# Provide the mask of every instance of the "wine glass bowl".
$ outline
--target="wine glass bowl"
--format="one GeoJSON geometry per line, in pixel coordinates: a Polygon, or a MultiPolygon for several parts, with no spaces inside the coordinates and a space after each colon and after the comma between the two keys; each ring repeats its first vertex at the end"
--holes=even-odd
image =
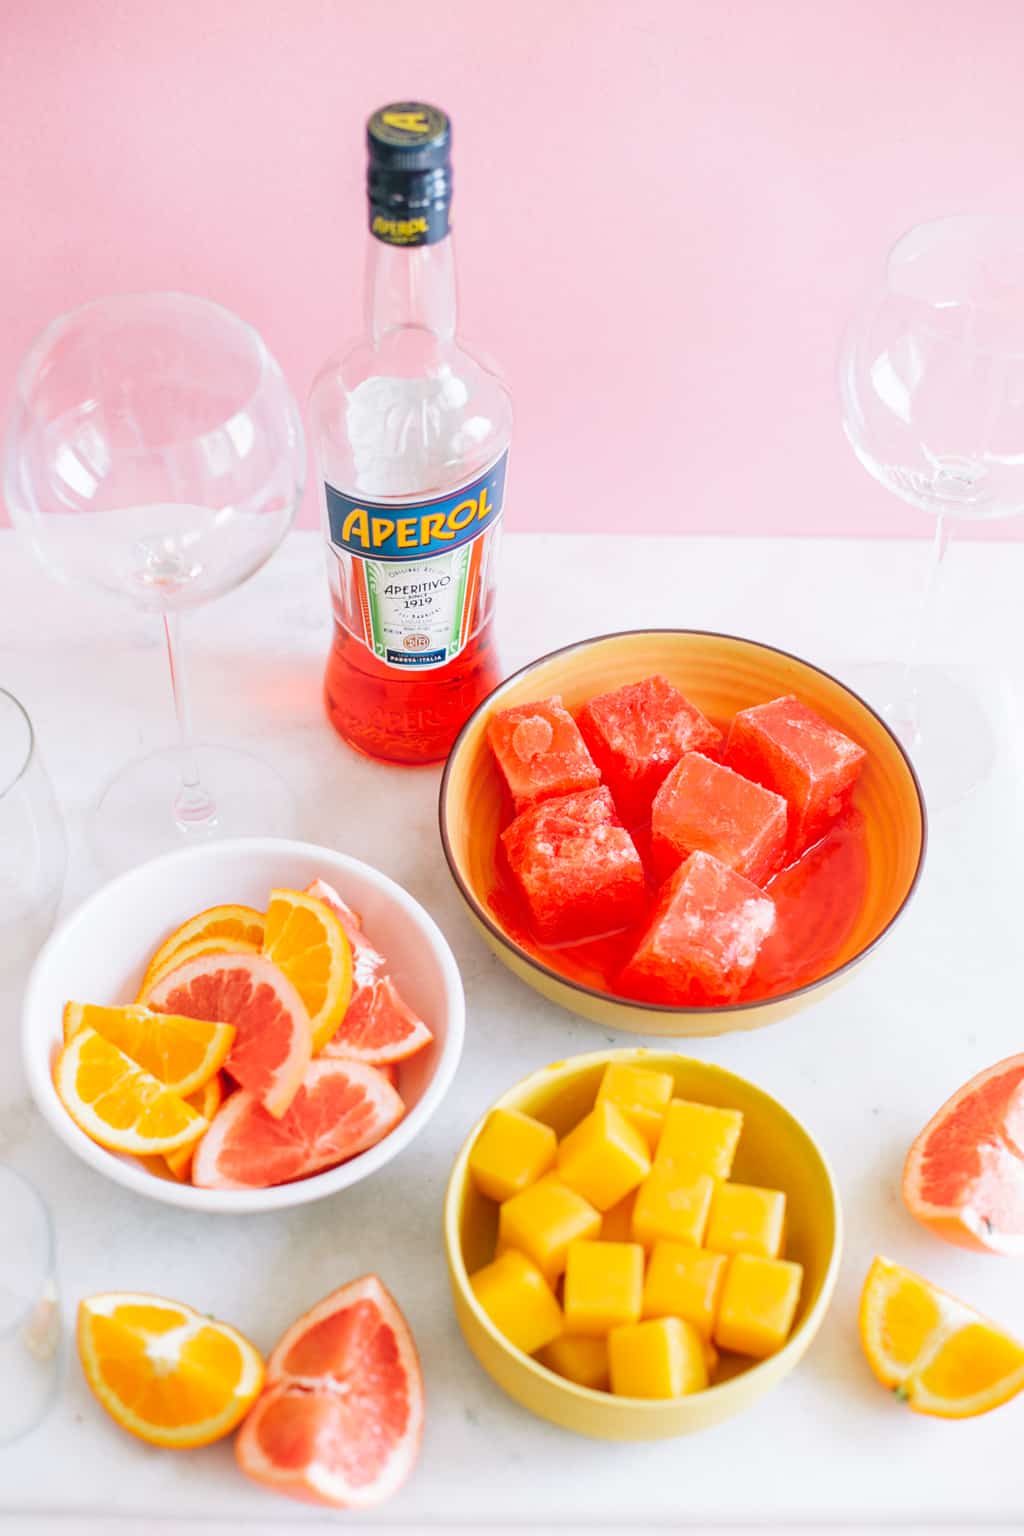
{"type": "Polygon", "coordinates": [[[54,320],[33,343],[21,366],[8,437],[5,490],[12,517],[50,571],[67,582],[89,585],[163,616],[178,725],[178,748],[131,765],[114,779],[101,800],[93,831],[106,864],[120,868],[188,839],[293,830],[294,797],[276,773],[247,753],[195,745],[179,632],[179,613],[224,595],[252,576],[272,555],[290,526],[305,480],[305,449],[300,414],[280,368],[255,330],[223,306],[183,293],[143,293],[96,300],[54,320]]]}

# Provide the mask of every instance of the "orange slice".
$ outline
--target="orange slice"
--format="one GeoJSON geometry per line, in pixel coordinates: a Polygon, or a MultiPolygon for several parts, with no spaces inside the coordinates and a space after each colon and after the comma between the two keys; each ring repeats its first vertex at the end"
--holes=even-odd
{"type": "Polygon", "coordinates": [[[247,905],[221,904],[204,910],[171,932],[151,957],[143,985],[152,985],[158,974],[166,971],[171,961],[179,964],[192,955],[175,960],[181,950],[193,942],[208,941],[219,943],[223,951],[231,951],[237,943],[244,947],[238,952],[258,952],[264,937],[264,919],[262,913],[247,905]]]}
{"type": "Polygon", "coordinates": [[[285,889],[272,890],[266,918],[263,954],[283,971],[299,993],[309,1013],[313,1036],[313,1054],[319,1052],[333,1036],[342,1021],[352,993],[352,949],[339,919],[324,902],[304,892],[285,889]]]}
{"type": "MultiPolygon", "coordinates": [[[[211,1123],[225,1096],[224,1081],[219,1072],[201,1088],[187,1097],[186,1102],[211,1123]]],[[[165,1156],[166,1167],[179,1182],[188,1182],[191,1177],[192,1164],[197,1142],[193,1142],[165,1156]]]]}
{"type": "Polygon", "coordinates": [[[120,1426],[151,1444],[175,1448],[189,1448],[210,1443],[230,1433],[244,1417],[263,1386],[264,1361],[253,1345],[234,1329],[183,1304],[139,1293],[106,1293],[85,1298],[79,1306],[77,1336],[79,1355],[88,1384],[99,1402],[120,1426]]]}
{"type": "Polygon", "coordinates": [[[977,1074],[942,1105],[915,1140],[907,1157],[903,1178],[903,1197],[911,1213],[940,1237],[967,1248],[1006,1255],[1024,1256],[1024,1056],[1021,1052],[977,1074]]]}
{"type": "Polygon", "coordinates": [[[880,1257],[873,1261],[862,1292],[859,1321],[862,1346],[876,1378],[916,1412],[946,1418],[969,1418],[1003,1405],[1024,1389],[1024,1346],[978,1312],[911,1271],[880,1257]]]}
{"type": "Polygon", "coordinates": [[[58,1057],[54,1075],[57,1094],[73,1120],[92,1139],[109,1150],[140,1155],[171,1152],[195,1141],[207,1128],[208,1122],[181,1098],[133,1062],[119,1048],[90,1028],[79,1029],[58,1057]]]}
{"type": "Polygon", "coordinates": [[[194,959],[207,955],[232,953],[256,955],[260,953],[261,943],[239,938],[232,940],[219,936],[207,936],[189,941],[171,953],[157,965],[155,956],[150,963],[140,985],[136,1001],[141,1004],[148,1003],[151,993],[167,975],[194,959]]]}
{"type": "Polygon", "coordinates": [[[174,1093],[186,1097],[200,1089],[217,1074],[230,1052],[236,1032],[232,1025],[202,1021],[183,1016],[156,1013],[136,1004],[114,1007],[68,1002],[64,1011],[64,1038],[66,1043],[83,1028],[90,1028],[113,1044],[135,1063],[174,1093]]]}

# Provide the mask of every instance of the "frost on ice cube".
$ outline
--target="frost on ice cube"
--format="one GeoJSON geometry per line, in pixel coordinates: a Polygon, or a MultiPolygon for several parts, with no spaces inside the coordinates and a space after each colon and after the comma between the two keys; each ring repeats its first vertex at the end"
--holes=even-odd
{"type": "Polygon", "coordinates": [[[782,797],[697,752],[686,754],[665,778],[654,800],[651,815],[652,859],[661,877],[670,874],[692,851],[708,852],[754,883],[762,886],[783,863],[787,839],[787,803],[782,797]]]}
{"type": "Polygon", "coordinates": [[[783,796],[788,803],[790,852],[796,855],[820,837],[845,805],[866,759],[866,751],[792,694],[740,712],[734,717],[724,756],[727,764],[740,774],[783,796]]]}
{"type": "Polygon", "coordinates": [[[646,884],[643,868],[633,841],[620,821],[608,790],[602,786],[538,803],[518,816],[501,836],[509,866],[526,901],[535,933],[543,942],[557,944],[610,932],[641,920],[646,902],[646,884]]]}
{"type": "Polygon", "coordinates": [[[709,853],[695,852],[680,866],[661,891],[653,918],[621,978],[622,989],[645,1000],[683,1006],[734,1002],[752,972],[759,950],[775,924],[775,907],[771,898],[709,853]]]}
{"type": "Polygon", "coordinates": [[[497,713],[489,723],[488,738],[498,764],[512,795],[517,811],[521,811],[537,801],[597,786],[600,781],[598,771],[575,722],[557,695],[547,699],[522,705],[497,713]]]}
{"type": "Polygon", "coordinates": [[[670,769],[686,752],[715,750],[721,741],[721,733],[663,676],[655,675],[590,700],[578,714],[578,723],[592,756],[627,825],[635,826],[648,818],[654,795],[670,769]]]}

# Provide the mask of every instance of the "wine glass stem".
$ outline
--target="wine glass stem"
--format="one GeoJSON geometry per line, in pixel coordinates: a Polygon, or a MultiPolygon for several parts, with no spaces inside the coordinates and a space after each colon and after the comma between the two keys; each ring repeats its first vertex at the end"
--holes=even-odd
{"type": "Polygon", "coordinates": [[[921,655],[932,614],[941,570],[952,533],[951,519],[941,512],[937,517],[935,533],[931,543],[926,574],[904,664],[902,682],[904,733],[907,744],[913,746],[921,739],[919,666],[921,655]]]}
{"type": "Polygon", "coordinates": [[[217,805],[202,786],[193,738],[190,701],[183,657],[180,615],[165,610],[163,617],[179,740],[181,773],[181,786],[173,807],[175,819],[183,832],[190,833],[212,831],[217,825],[217,805]]]}

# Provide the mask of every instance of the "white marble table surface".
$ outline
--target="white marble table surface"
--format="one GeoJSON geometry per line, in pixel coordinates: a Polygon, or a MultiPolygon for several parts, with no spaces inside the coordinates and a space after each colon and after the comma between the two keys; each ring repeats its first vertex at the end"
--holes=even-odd
{"type": "MultiPolygon", "coordinates": [[[[823,1139],[841,1182],[849,1236],[834,1306],[802,1368],[754,1410],[707,1435],[674,1443],[614,1447],[573,1437],[530,1417],[499,1393],[465,1349],[450,1309],[438,1223],[448,1165],[468,1126],[499,1090],[537,1064],[611,1041],[603,1031],[543,1001],[508,975],[468,926],[443,863],[436,831],[437,770],[382,769],[348,753],[324,721],[319,686],[330,631],[318,537],[298,534],[250,585],[189,620],[196,714],[204,735],[253,745],[290,777],[303,800],[304,834],[377,864],[429,907],[450,939],[465,978],[469,1011],[465,1059],[444,1108],[412,1150],[368,1184],[318,1204],[270,1217],[208,1218],[147,1202],[83,1167],[45,1128],[27,1097],[18,1053],[18,997],[7,994],[0,1029],[0,1156],[31,1174],[55,1213],[65,1317],[82,1294],[105,1289],[157,1289],[229,1319],[267,1348],[295,1314],[348,1277],[375,1268],[400,1298],[421,1347],[430,1408],[421,1464],[404,1493],[368,1524],[601,1523],[1024,1522],[1023,1400],[979,1420],[950,1424],[912,1417],[875,1385],[860,1354],[854,1319],[860,1282],[874,1252],[911,1264],[1024,1333],[1020,1265],[956,1252],[918,1229],[901,1206],[898,1181],[906,1144],[938,1103],[969,1074],[1024,1046],[1019,980],[1024,670],[1020,669],[1024,546],[955,546],[928,657],[972,670],[1000,727],[1002,756],[989,780],[957,805],[935,816],[926,878],[906,919],[843,991],[766,1031],[692,1043],[692,1053],[752,1076],[804,1117],[823,1139]],[[1017,670],[979,670],[994,655],[1017,670]]],[[[499,620],[508,667],[584,635],[645,624],[716,628],[762,638],[818,660],[871,692],[870,666],[899,652],[924,544],[509,536],[506,545],[499,620]]],[[[157,625],[125,608],[51,584],[7,534],[0,534],[0,678],[31,710],[73,837],[66,910],[99,882],[82,832],[86,807],[114,766],[170,738],[170,701],[157,625]]],[[[92,1401],[72,1358],[56,1406],[40,1430],[0,1455],[0,1523],[13,1532],[176,1528],[312,1529],[320,1517],[262,1492],[238,1476],[227,1446],[181,1455],[152,1450],[117,1431],[92,1401]]]]}

